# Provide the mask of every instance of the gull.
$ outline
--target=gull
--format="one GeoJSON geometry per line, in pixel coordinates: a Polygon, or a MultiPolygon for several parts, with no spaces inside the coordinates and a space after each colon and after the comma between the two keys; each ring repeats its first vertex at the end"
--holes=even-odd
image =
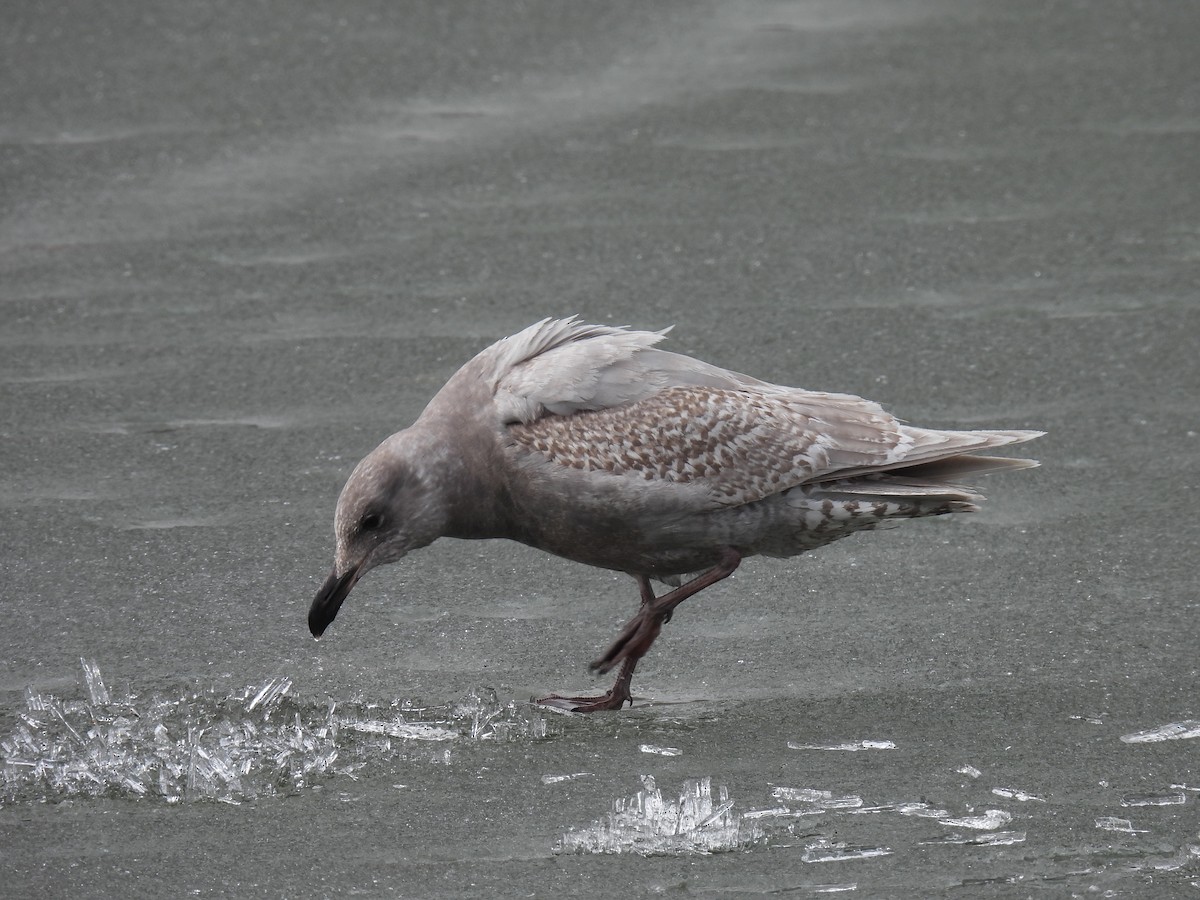
{"type": "Polygon", "coordinates": [[[976,451],[1032,440],[1042,431],[922,429],[903,423],[874,402],[849,394],[810,391],[769,383],[656,347],[667,333],[591,324],[572,318],[546,318],[485,348],[450,378],[411,426],[391,435],[357,464],[336,501],[334,567],[311,604],[307,624],[316,638],[330,626],[354,585],[372,568],[397,561],[441,537],[514,540],[576,562],[631,574],[639,586],[641,607],[591,669],[596,672],[618,671],[612,689],[598,696],[549,695],[535,702],[576,713],[621,709],[631,698],[633,671],[681,602],[729,576],[748,556],[790,557],[897,520],[978,510],[979,493],[957,482],[961,477],[1036,466],[1033,460],[977,455],[976,451]],[[656,595],[653,581],[671,588],[656,595]]]}

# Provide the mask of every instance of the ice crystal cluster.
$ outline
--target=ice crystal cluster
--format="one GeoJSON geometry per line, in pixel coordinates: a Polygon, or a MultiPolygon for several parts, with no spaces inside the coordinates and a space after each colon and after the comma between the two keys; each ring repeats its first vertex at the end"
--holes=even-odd
{"type": "Polygon", "coordinates": [[[59,800],[81,796],[117,796],[156,798],[172,803],[201,799],[238,803],[261,796],[295,792],[331,775],[353,776],[372,762],[412,756],[447,761],[454,743],[546,737],[547,721],[511,703],[501,704],[491,691],[475,692],[459,703],[422,707],[411,701],[328,703],[305,702],[288,695],[293,682],[285,676],[227,694],[210,689],[167,695],[113,697],[94,662],[82,659],[86,698],[66,699],[28,689],[11,733],[0,741],[4,783],[0,801],[59,800]]]}
{"type": "Polygon", "coordinates": [[[758,825],[742,819],[724,787],[720,787],[714,797],[710,778],[687,781],[677,800],[664,794],[651,775],[643,777],[643,789],[634,796],[616,800],[608,816],[589,827],[567,832],[558,845],[559,852],[619,853],[631,852],[643,855],[703,854],[745,849],[762,835],[758,825]]]}

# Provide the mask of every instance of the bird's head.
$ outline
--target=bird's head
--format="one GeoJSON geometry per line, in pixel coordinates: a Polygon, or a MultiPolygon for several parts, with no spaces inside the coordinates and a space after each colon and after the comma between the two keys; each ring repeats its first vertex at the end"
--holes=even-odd
{"type": "Polygon", "coordinates": [[[356,466],[339,496],[335,517],[336,550],[334,568],[314,599],[308,617],[310,631],[318,638],[334,619],[341,605],[359,579],[373,567],[399,560],[412,550],[428,545],[444,532],[444,516],[434,478],[430,474],[428,448],[420,446],[403,431],[387,439],[356,466]]]}

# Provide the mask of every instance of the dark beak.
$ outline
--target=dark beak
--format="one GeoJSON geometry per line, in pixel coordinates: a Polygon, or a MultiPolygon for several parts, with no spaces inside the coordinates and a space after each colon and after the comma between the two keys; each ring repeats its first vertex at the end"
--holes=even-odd
{"type": "Polygon", "coordinates": [[[342,604],[359,578],[360,567],[353,567],[340,576],[335,571],[331,573],[318,592],[311,605],[308,617],[308,625],[313,636],[319,638],[325,630],[334,620],[342,604]]]}

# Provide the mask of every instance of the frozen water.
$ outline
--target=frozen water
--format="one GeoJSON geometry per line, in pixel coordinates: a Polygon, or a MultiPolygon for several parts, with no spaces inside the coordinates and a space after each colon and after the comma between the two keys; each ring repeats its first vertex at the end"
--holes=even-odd
{"type": "Polygon", "coordinates": [[[966,764],[956,769],[956,772],[966,775],[974,779],[981,777],[982,773],[981,771],[973,766],[966,764]]]}
{"type": "Polygon", "coordinates": [[[822,809],[844,809],[861,807],[863,803],[862,798],[856,795],[847,795],[835,797],[831,791],[803,788],[776,787],[772,792],[773,796],[782,802],[795,802],[811,804],[822,809]]]}
{"type": "Polygon", "coordinates": [[[1108,816],[1095,818],[1095,827],[1104,830],[1131,834],[1144,833],[1148,833],[1148,830],[1142,829],[1135,829],[1132,824],[1131,820],[1123,818],[1108,816]]]}
{"type": "Polygon", "coordinates": [[[548,774],[541,777],[542,783],[547,785],[565,782],[575,780],[593,775],[593,773],[585,772],[558,775],[552,775],[548,774]]]}
{"type": "Polygon", "coordinates": [[[648,744],[641,744],[638,749],[643,753],[672,757],[681,756],[683,752],[681,749],[672,747],[659,746],[648,744]]]}
{"type": "Polygon", "coordinates": [[[1006,831],[999,831],[992,833],[973,835],[947,835],[920,841],[923,845],[958,845],[981,846],[998,846],[1011,845],[1026,842],[1026,832],[1006,831]]]}
{"type": "Polygon", "coordinates": [[[896,745],[892,741],[861,740],[848,742],[828,742],[805,744],[789,741],[787,745],[789,749],[800,750],[857,751],[864,750],[885,750],[896,749],[896,745]]]}
{"type": "Polygon", "coordinates": [[[949,816],[949,811],[945,809],[936,808],[925,802],[909,802],[897,804],[896,809],[901,815],[924,818],[933,818],[942,819],[949,816]]]}
{"type": "Polygon", "coordinates": [[[942,823],[955,827],[984,830],[993,830],[1008,824],[1012,819],[1012,815],[1004,810],[990,809],[980,816],[971,816],[941,819],[942,823]]]}
{"type": "Polygon", "coordinates": [[[491,692],[476,693],[456,704],[420,708],[411,702],[328,704],[305,703],[290,697],[291,679],[282,677],[226,695],[210,690],[167,696],[112,698],[94,661],[82,660],[86,700],[68,700],[27,689],[25,707],[11,733],[0,742],[5,801],[108,795],[158,798],[170,803],[205,798],[236,804],[256,797],[300,790],[321,777],[352,775],[373,761],[420,754],[414,747],[422,742],[534,739],[547,736],[547,723],[540,715],[500,703],[491,692]]]}
{"type": "Polygon", "coordinates": [[[111,702],[109,693],[101,677],[98,666],[95,661],[81,658],[81,662],[85,683],[87,687],[92,705],[106,705],[111,702]]]}
{"type": "Polygon", "coordinates": [[[832,792],[823,790],[803,788],[776,787],[771,793],[779,800],[791,802],[816,802],[833,798],[832,792]]]}
{"type": "Polygon", "coordinates": [[[734,805],[725,787],[719,787],[714,799],[710,778],[687,781],[677,801],[664,796],[652,776],[643,776],[643,791],[632,797],[617,799],[607,817],[586,828],[568,831],[555,848],[559,852],[620,853],[631,852],[643,855],[705,854],[743,849],[762,836],[759,829],[733,810],[734,805]]]}
{"type": "Polygon", "coordinates": [[[1120,740],[1126,743],[1146,743],[1180,739],[1188,739],[1200,737],[1200,720],[1183,720],[1185,721],[1171,723],[1151,729],[1120,736],[1120,740]]]}
{"type": "Polygon", "coordinates": [[[1127,794],[1122,797],[1120,805],[1124,807],[1133,807],[1179,805],[1186,803],[1186,794],[1181,791],[1173,791],[1162,793],[1143,793],[1127,794]]]}
{"type": "Polygon", "coordinates": [[[802,857],[803,861],[807,863],[844,861],[891,855],[894,851],[886,847],[868,847],[850,846],[843,842],[834,842],[823,838],[807,844],[802,857]]]}
{"type": "Polygon", "coordinates": [[[787,807],[779,807],[751,810],[743,814],[743,819],[753,819],[783,817],[792,817],[795,815],[792,810],[787,807]]]}
{"type": "Polygon", "coordinates": [[[1046,803],[1045,799],[1017,789],[994,787],[991,791],[992,794],[1009,799],[1014,799],[1023,802],[1039,802],[1046,803]]]}

